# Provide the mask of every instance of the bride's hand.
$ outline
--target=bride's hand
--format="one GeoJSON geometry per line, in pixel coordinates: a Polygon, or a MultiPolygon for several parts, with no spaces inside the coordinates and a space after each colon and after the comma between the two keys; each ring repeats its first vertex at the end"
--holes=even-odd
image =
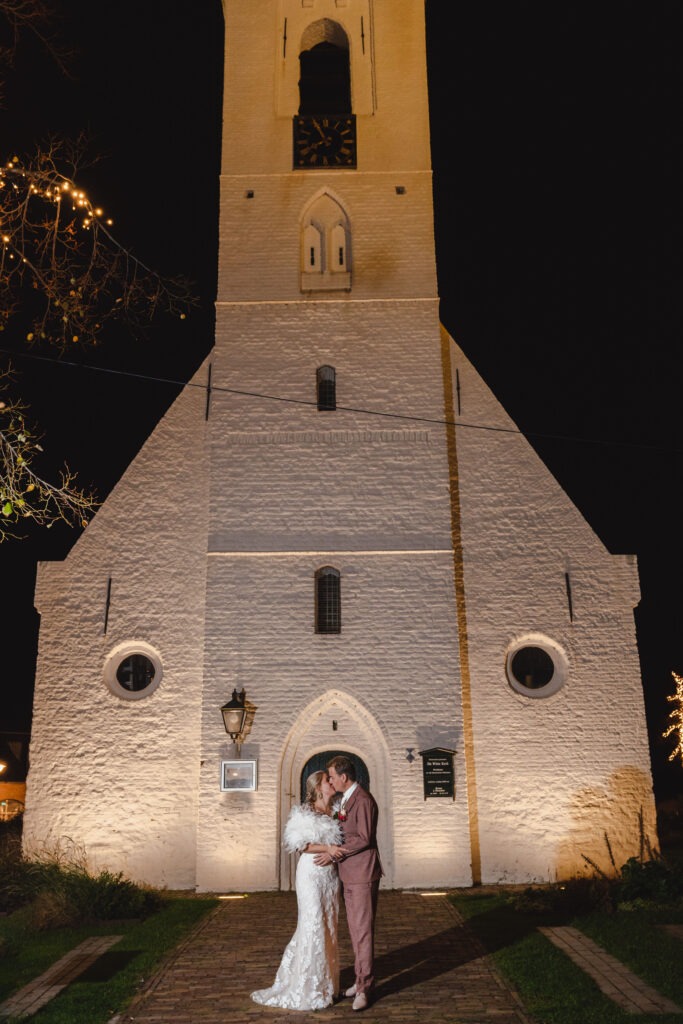
{"type": "Polygon", "coordinates": [[[341,846],[331,845],[328,848],[328,852],[331,857],[336,861],[340,860],[343,854],[341,846]]]}

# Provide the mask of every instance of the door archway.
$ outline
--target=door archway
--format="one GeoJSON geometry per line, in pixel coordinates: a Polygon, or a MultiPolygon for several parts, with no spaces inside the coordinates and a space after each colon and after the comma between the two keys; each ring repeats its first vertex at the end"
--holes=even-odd
{"type": "MultiPolygon", "coordinates": [[[[381,809],[377,835],[384,871],[382,888],[392,888],[394,880],[392,789],[391,757],[384,734],[377,721],[362,701],[339,689],[329,689],[302,708],[296,717],[284,742],[281,756],[279,828],[280,834],[293,805],[301,800],[301,780],[312,770],[326,767],[331,757],[343,752],[364,770],[358,776],[372,786],[371,792],[381,809]],[[340,744],[340,748],[330,747],[330,741],[333,737],[340,744]]],[[[288,892],[295,887],[296,856],[287,854],[278,846],[280,888],[288,892]]]]}
{"type": "Polygon", "coordinates": [[[353,763],[356,770],[356,781],[368,791],[370,787],[370,778],[366,764],[359,756],[351,752],[344,750],[333,749],[316,753],[308,760],[302,769],[300,783],[300,801],[304,803],[306,780],[311,773],[321,770],[325,770],[330,760],[334,757],[342,755],[346,757],[353,763]]]}

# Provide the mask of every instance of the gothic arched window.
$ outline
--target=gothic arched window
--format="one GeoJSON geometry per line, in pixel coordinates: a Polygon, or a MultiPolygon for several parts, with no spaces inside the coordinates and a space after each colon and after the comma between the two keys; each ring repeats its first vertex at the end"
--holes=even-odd
{"type": "Polygon", "coordinates": [[[348,218],[340,203],[326,191],[315,198],[304,213],[301,224],[301,291],[336,290],[351,290],[351,278],[350,227],[348,218]]]}
{"type": "Polygon", "coordinates": [[[319,411],[332,411],[336,410],[336,372],[334,367],[327,365],[317,368],[316,375],[317,407],[319,411]]]}
{"type": "Polygon", "coordinates": [[[317,570],[315,574],[315,632],[320,633],[341,633],[341,616],[340,571],[330,566],[326,566],[317,570]]]}

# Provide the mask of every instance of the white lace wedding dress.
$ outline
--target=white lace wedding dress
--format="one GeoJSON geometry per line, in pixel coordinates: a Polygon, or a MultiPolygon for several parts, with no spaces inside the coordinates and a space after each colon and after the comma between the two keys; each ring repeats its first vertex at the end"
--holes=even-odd
{"type": "MultiPolygon", "coordinates": [[[[296,873],[298,917],[296,930],[285,950],[272,987],[251,993],[252,1000],[263,1005],[298,1010],[318,1010],[331,1005],[338,990],[339,980],[338,940],[337,935],[340,885],[336,866],[316,866],[313,853],[301,853],[296,873]]],[[[342,842],[340,826],[333,818],[315,812],[304,806],[294,806],[290,814],[284,832],[283,844],[289,853],[300,851],[309,843],[337,844],[342,842]]]]}

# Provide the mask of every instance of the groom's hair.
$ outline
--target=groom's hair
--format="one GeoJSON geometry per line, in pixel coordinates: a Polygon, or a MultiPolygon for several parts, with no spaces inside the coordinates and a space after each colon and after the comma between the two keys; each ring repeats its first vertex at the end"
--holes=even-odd
{"type": "Polygon", "coordinates": [[[353,762],[347,757],[343,755],[337,755],[328,762],[327,766],[328,770],[333,767],[338,775],[346,775],[351,782],[356,782],[356,771],[353,762]]]}

